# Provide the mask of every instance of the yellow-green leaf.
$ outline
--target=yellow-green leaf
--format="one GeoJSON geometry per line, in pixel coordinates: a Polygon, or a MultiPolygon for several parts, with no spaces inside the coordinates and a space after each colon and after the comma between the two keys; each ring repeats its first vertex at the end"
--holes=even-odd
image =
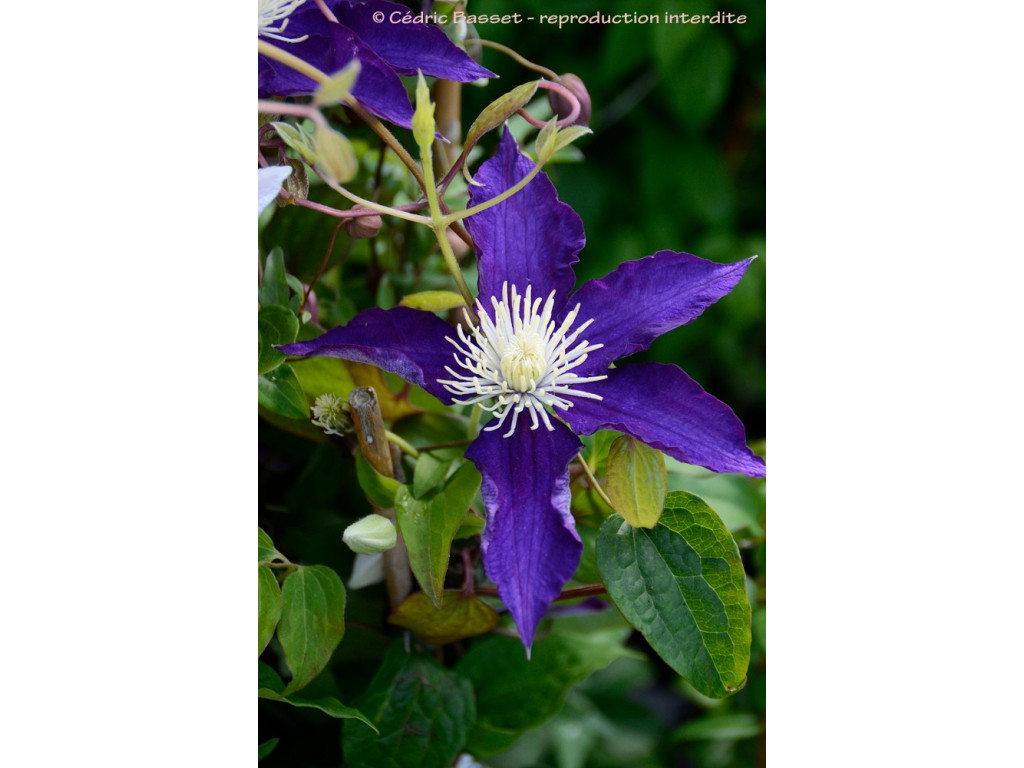
{"type": "Polygon", "coordinates": [[[667,492],[667,472],[663,454],[626,434],[614,439],[609,449],[607,460],[607,493],[616,511],[633,527],[652,528],[657,524],[662,513],[667,492]]]}
{"type": "Polygon", "coordinates": [[[439,645],[486,633],[497,625],[499,618],[495,610],[475,596],[464,596],[457,590],[443,591],[441,608],[436,608],[425,593],[419,592],[411,595],[388,616],[388,622],[414,631],[420,639],[429,644],[439,645]]]}
{"type": "Polygon", "coordinates": [[[434,312],[440,312],[463,306],[464,302],[460,294],[455,292],[440,290],[431,290],[411,294],[404,296],[400,303],[408,307],[434,312]]]}

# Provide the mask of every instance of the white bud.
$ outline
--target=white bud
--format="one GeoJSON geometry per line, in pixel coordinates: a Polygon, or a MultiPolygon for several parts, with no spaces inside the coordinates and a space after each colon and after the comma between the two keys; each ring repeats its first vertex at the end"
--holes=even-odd
{"type": "Polygon", "coordinates": [[[370,555],[381,553],[394,547],[397,539],[397,533],[394,524],[386,517],[376,514],[371,514],[348,526],[343,535],[343,541],[354,553],[370,555]]]}

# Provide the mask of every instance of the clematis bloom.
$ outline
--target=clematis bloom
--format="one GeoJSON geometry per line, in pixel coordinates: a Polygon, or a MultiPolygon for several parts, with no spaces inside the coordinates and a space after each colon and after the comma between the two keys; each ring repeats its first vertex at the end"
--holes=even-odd
{"type": "MultiPolygon", "coordinates": [[[[383,0],[336,0],[327,3],[338,22],[330,21],[312,0],[260,0],[260,36],[329,75],[341,69],[355,58],[361,62],[360,74],[352,93],[366,109],[378,117],[404,127],[411,128],[412,108],[400,75],[416,75],[418,68],[424,75],[460,82],[495,76],[449,40],[439,27],[424,24],[392,22],[393,13],[398,18],[409,14],[408,7],[383,0]]],[[[259,98],[313,94],[318,85],[312,79],[271,58],[259,56],[259,98]]]]}
{"type": "MultiPolygon", "coordinates": [[[[465,452],[482,473],[487,520],[483,535],[484,566],[514,618],[528,650],[541,617],[575,571],[583,548],[570,511],[568,464],[583,446],[577,436],[608,428],[626,433],[681,461],[719,471],[764,476],[764,462],[746,447],[744,428],[733,412],[674,365],[646,362],[609,368],[615,360],[646,348],[657,336],[693,320],[738,283],[749,263],[718,264],[684,253],[665,251],[620,265],[604,278],[587,282],[572,294],[575,278],[572,268],[585,241],[581,218],[558,198],[548,177],[541,172],[520,193],[466,220],[478,251],[478,328],[469,332],[455,328],[431,313],[404,307],[368,310],[314,340],[278,347],[289,355],[326,355],[369,363],[399,375],[448,403],[476,403],[495,415],[465,452]]],[[[489,199],[520,181],[533,166],[506,129],[496,155],[482,166],[474,178],[484,186],[471,189],[471,206],[489,199]]]]}

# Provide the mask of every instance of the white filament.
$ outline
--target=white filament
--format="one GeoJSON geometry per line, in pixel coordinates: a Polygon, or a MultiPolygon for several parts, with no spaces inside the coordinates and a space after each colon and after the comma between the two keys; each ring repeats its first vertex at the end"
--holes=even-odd
{"type": "Polygon", "coordinates": [[[457,330],[460,343],[446,336],[458,352],[453,356],[461,372],[445,366],[454,379],[437,381],[459,398],[454,401],[461,404],[477,404],[497,417],[484,430],[489,431],[500,429],[511,413],[512,420],[505,438],[513,434],[520,414],[528,408],[532,422],[531,429],[537,429],[541,420],[549,431],[554,429],[544,406],[566,410],[574,405],[567,397],[580,397],[601,400],[599,395],[577,389],[576,385],[603,380],[607,375],[580,377],[571,371],[586,361],[588,352],[601,348],[602,344],[592,345],[584,340],[573,346],[579,336],[594,320],[588,320],[569,333],[581,309],[578,303],[558,327],[551,318],[554,306],[554,290],[545,300],[532,298],[532,287],[527,285],[525,296],[521,296],[514,285],[505,282],[502,288],[502,301],[492,297],[493,321],[478,299],[479,326],[468,336],[460,325],[457,330]],[[493,399],[489,406],[482,403],[493,399]]]}
{"type": "Polygon", "coordinates": [[[298,38],[289,38],[281,35],[285,30],[288,24],[287,17],[299,6],[303,4],[306,0],[259,0],[259,28],[257,35],[282,41],[296,43],[308,39],[308,34],[298,38]],[[272,26],[277,22],[283,22],[278,26],[272,26]]]}

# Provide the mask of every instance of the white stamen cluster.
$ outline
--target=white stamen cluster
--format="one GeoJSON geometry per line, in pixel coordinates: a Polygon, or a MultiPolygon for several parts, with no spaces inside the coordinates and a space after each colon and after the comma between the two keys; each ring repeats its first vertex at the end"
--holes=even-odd
{"type": "Polygon", "coordinates": [[[287,17],[299,6],[303,4],[306,0],[259,0],[259,25],[258,36],[276,39],[285,42],[301,42],[308,38],[308,34],[298,38],[289,38],[281,35],[285,30],[288,24],[287,17]],[[273,26],[278,21],[283,22],[278,26],[273,26]]]}
{"type": "Polygon", "coordinates": [[[511,302],[507,281],[502,288],[502,301],[492,297],[493,321],[478,300],[479,326],[468,335],[460,325],[457,331],[461,344],[446,336],[458,352],[453,356],[461,372],[445,366],[454,380],[438,380],[446,389],[459,397],[455,402],[462,404],[477,404],[497,417],[484,430],[491,431],[501,428],[511,413],[512,420],[505,438],[513,434],[520,414],[528,408],[532,421],[531,429],[537,429],[541,420],[549,431],[554,430],[545,406],[566,410],[574,404],[564,396],[602,400],[600,396],[577,389],[576,385],[603,380],[607,375],[580,377],[571,371],[586,361],[588,352],[603,347],[602,343],[593,346],[585,340],[573,347],[578,337],[594,321],[589,319],[569,334],[579,312],[579,304],[569,313],[558,327],[551,317],[554,307],[554,291],[545,299],[533,299],[531,286],[527,286],[525,296],[519,294],[515,285],[511,285],[511,302]],[[485,406],[484,401],[494,399],[494,403],[485,406]]]}

